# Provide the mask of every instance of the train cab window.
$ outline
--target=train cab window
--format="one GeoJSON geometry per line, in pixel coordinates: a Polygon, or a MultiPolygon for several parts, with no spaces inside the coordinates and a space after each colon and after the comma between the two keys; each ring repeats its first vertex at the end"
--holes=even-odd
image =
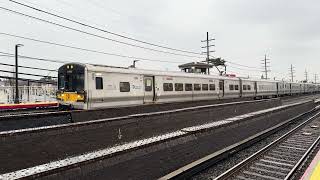
{"type": "Polygon", "coordinates": [[[199,84],[194,84],[194,91],[200,91],[201,89],[201,85],[199,84]]]}
{"type": "Polygon", "coordinates": [[[120,82],[120,92],[130,92],[130,83],[128,82],[120,82]]]}
{"type": "Polygon", "coordinates": [[[183,91],[183,84],[181,83],[175,83],[175,91],[183,91]]]}
{"type": "Polygon", "coordinates": [[[163,83],[163,90],[166,91],[173,91],[173,84],[171,83],[163,83]]]}
{"type": "Polygon", "coordinates": [[[215,85],[216,84],[210,84],[209,87],[210,91],[215,91],[216,90],[215,85]]]}
{"type": "Polygon", "coordinates": [[[243,89],[244,91],[247,90],[247,85],[243,85],[243,89]]]}
{"type": "Polygon", "coordinates": [[[247,90],[251,91],[249,90],[251,90],[251,86],[249,85],[247,85],[247,90]]]}
{"type": "Polygon", "coordinates": [[[229,86],[229,90],[234,90],[234,85],[230,84],[229,86]]]}
{"type": "Polygon", "coordinates": [[[234,88],[235,86],[235,90],[239,90],[239,85],[235,85],[234,88]]]}
{"type": "Polygon", "coordinates": [[[193,85],[191,84],[185,84],[185,91],[192,91],[193,85]]]}
{"type": "Polygon", "coordinates": [[[209,89],[208,84],[202,84],[202,90],[204,91],[208,91],[209,89]]]}
{"type": "Polygon", "coordinates": [[[96,87],[96,89],[103,89],[103,78],[101,77],[95,77],[96,87]]]}

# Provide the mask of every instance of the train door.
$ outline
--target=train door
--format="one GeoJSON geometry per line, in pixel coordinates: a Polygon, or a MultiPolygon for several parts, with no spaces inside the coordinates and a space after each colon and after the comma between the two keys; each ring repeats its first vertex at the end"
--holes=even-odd
{"type": "Polygon", "coordinates": [[[154,80],[154,76],[144,76],[144,103],[149,103],[154,101],[155,99],[155,89],[154,80]]]}
{"type": "Polygon", "coordinates": [[[291,96],[293,92],[292,89],[292,84],[291,83],[289,84],[290,92],[289,92],[291,96]]]}
{"type": "Polygon", "coordinates": [[[243,94],[243,86],[242,79],[239,78],[239,84],[240,88],[239,86],[240,93],[239,91],[239,97],[241,98],[243,94]]]}
{"type": "Polygon", "coordinates": [[[224,80],[219,80],[219,96],[220,98],[224,97],[225,91],[224,84],[224,80]]]}
{"type": "Polygon", "coordinates": [[[257,96],[257,91],[258,93],[257,88],[257,82],[254,82],[254,86],[255,96],[257,96]]]}

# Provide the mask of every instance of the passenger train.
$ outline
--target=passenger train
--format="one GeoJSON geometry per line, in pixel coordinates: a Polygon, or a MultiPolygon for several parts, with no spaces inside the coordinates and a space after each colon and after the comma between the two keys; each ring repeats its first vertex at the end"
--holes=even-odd
{"type": "Polygon", "coordinates": [[[320,85],[305,83],[295,83],[282,81],[260,80],[199,74],[192,73],[146,70],[139,69],[75,63],[69,63],[60,67],[58,71],[58,87],[57,98],[61,106],[77,109],[95,109],[111,107],[137,105],[151,103],[159,103],[206,100],[249,97],[256,98],[273,97],[306,93],[315,93],[320,91],[320,85]]]}

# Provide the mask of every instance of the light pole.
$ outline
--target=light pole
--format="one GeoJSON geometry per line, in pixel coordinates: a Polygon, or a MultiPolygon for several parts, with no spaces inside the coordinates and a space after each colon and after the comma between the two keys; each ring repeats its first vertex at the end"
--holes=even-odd
{"type": "Polygon", "coordinates": [[[18,78],[18,48],[24,45],[20,44],[16,44],[15,47],[15,98],[14,102],[15,104],[19,104],[20,100],[19,102],[19,92],[18,85],[19,87],[18,78]]]}

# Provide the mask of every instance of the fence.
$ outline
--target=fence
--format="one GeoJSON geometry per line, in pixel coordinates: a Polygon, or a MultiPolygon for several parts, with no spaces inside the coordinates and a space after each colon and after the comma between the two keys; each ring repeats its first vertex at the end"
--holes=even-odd
{"type": "MultiPolygon", "coordinates": [[[[21,103],[25,103],[30,102],[30,103],[35,102],[49,102],[56,101],[55,97],[57,88],[56,86],[50,86],[47,85],[43,86],[19,86],[19,99],[21,103]]],[[[14,103],[15,95],[15,87],[13,86],[0,86],[0,104],[9,104],[14,103]]]]}

